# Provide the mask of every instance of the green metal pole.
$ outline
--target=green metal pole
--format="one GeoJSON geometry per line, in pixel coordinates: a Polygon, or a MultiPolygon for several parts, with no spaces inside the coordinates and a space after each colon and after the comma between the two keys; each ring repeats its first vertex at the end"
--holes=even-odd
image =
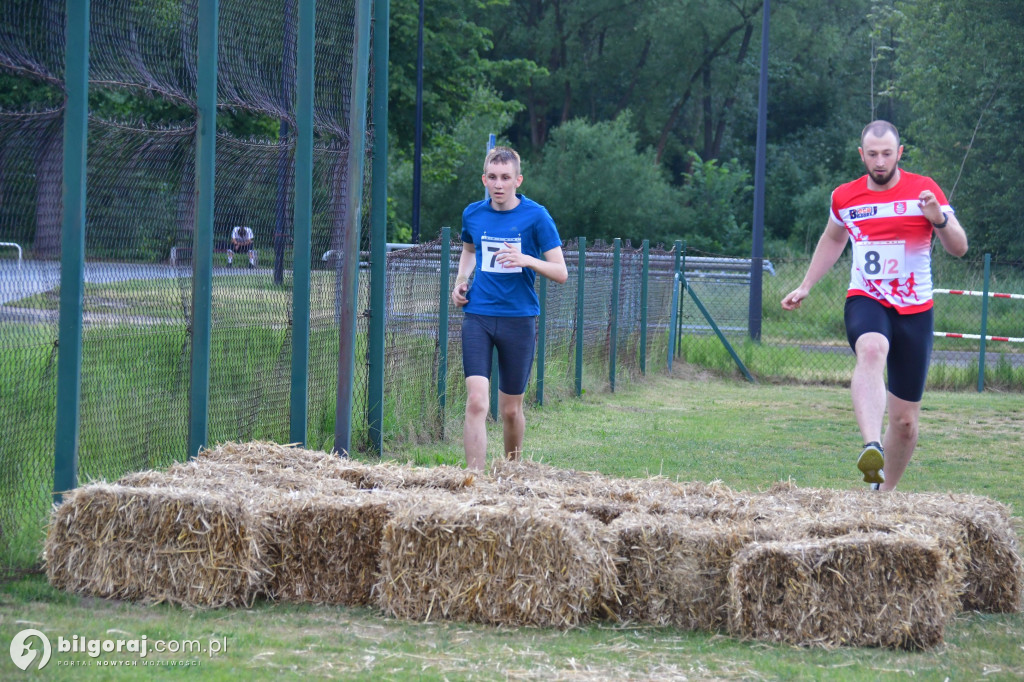
{"type": "Polygon", "coordinates": [[[686,261],[686,243],[682,240],[679,255],[679,273],[680,277],[679,284],[680,288],[679,295],[679,308],[677,317],[675,354],[678,358],[681,354],[682,336],[685,299],[685,292],[688,287],[688,283],[685,277],[686,261]]]}
{"type": "Polygon", "coordinates": [[[648,311],[649,256],[649,240],[645,239],[642,243],[642,249],[643,253],[642,260],[641,295],[640,348],[640,369],[642,374],[646,374],[647,333],[648,311]]]}
{"type": "MultiPolygon", "coordinates": [[[[490,414],[493,420],[498,421],[498,395],[500,379],[500,374],[497,349],[495,347],[492,351],[492,368],[489,386],[490,414]]],[[[496,136],[492,132],[488,137],[486,148],[488,152],[496,146],[496,136]]],[[[483,193],[485,199],[489,199],[489,192],[485,189],[483,193]]]]}
{"type": "Polygon", "coordinates": [[[614,392],[615,387],[617,352],[618,319],[619,299],[621,276],[621,238],[614,238],[613,244],[612,294],[610,316],[609,373],[610,392],[614,392]]]}
{"type": "Polygon", "coordinates": [[[218,26],[219,0],[199,0],[198,9],[197,97],[198,117],[197,121],[196,176],[197,193],[193,246],[193,307],[189,444],[188,457],[193,458],[206,446],[208,435],[208,418],[212,324],[212,268],[214,217],[217,75],[218,53],[218,26]]]}
{"type": "Polygon", "coordinates": [[[69,3],[67,7],[65,82],[67,97],[64,121],[63,156],[63,207],[61,245],[60,311],[58,335],[58,386],[55,421],[54,502],[60,502],[63,493],[77,487],[82,353],[82,321],[84,293],[87,134],[88,126],[88,91],[90,12],[90,0],[69,3]]]}
{"type": "Polygon", "coordinates": [[[581,236],[578,240],[578,274],[576,325],[576,351],[575,374],[575,393],[577,397],[582,395],[583,389],[582,385],[583,371],[584,332],[585,273],[586,237],[581,236]]]}
{"type": "Polygon", "coordinates": [[[679,289],[678,294],[673,294],[674,307],[672,318],[673,329],[670,335],[671,339],[669,351],[670,355],[674,358],[676,353],[675,345],[681,331],[679,327],[681,323],[680,318],[681,316],[678,307],[682,298],[683,285],[682,255],[683,243],[680,239],[674,242],[674,273],[676,277],[674,280],[674,286],[679,289]]]}
{"type": "Polygon", "coordinates": [[[683,289],[688,292],[700,311],[732,358],[739,369],[744,376],[749,382],[754,383],[754,379],[739,357],[706,308],[693,290],[684,284],[683,289]]]}
{"type": "Polygon", "coordinates": [[[313,120],[316,0],[300,0],[298,10],[299,24],[297,41],[296,98],[295,114],[296,124],[294,230],[292,362],[291,367],[290,415],[290,442],[303,444],[307,442],[310,327],[312,195],[313,191],[313,120]]]}
{"type": "Polygon", "coordinates": [[[365,143],[371,19],[371,0],[357,0],[355,11],[355,45],[352,69],[352,92],[349,116],[349,137],[345,231],[342,242],[344,258],[341,289],[343,293],[339,327],[339,346],[334,450],[347,457],[351,450],[351,436],[353,381],[355,358],[360,230],[365,153],[365,143]]]}
{"type": "Polygon", "coordinates": [[[371,231],[370,306],[368,354],[367,419],[370,445],[380,455],[383,451],[384,362],[386,343],[386,250],[387,238],[388,121],[389,0],[374,0],[373,64],[374,82],[372,117],[374,133],[371,188],[371,231]]]}
{"type": "Polygon", "coordinates": [[[984,390],[985,366],[985,361],[987,345],[986,341],[987,331],[988,304],[990,280],[991,254],[986,252],[984,260],[984,271],[980,341],[979,363],[977,391],[980,393],[984,390]]]}
{"type": "Polygon", "coordinates": [[[437,398],[439,410],[442,440],[444,437],[444,431],[447,383],[450,291],[451,247],[451,229],[448,225],[441,228],[440,274],[439,299],[439,314],[437,398]]]}
{"type": "Polygon", "coordinates": [[[667,370],[671,373],[673,364],[676,326],[678,311],[678,301],[680,289],[678,285],[680,277],[677,271],[673,276],[670,314],[668,347],[666,359],[667,361],[667,370]]]}
{"type": "Polygon", "coordinates": [[[537,402],[538,406],[543,406],[544,391],[546,348],[546,334],[547,290],[548,282],[547,277],[540,277],[539,290],[540,313],[539,317],[537,335],[537,384],[536,388],[537,402]]]}

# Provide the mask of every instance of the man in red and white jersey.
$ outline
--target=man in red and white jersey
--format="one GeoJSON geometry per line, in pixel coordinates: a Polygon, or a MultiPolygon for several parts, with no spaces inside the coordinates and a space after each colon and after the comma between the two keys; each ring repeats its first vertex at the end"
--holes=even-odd
{"type": "Polygon", "coordinates": [[[895,488],[909,463],[917,441],[921,401],[930,360],[933,332],[932,289],[930,251],[933,236],[937,236],[945,250],[956,257],[964,256],[968,247],[966,234],[940,188],[931,178],[901,170],[898,165],[903,152],[897,129],[887,121],[873,121],[863,129],[859,152],[868,174],[833,190],[830,216],[801,284],[781,301],[783,309],[794,310],[841,256],[848,241],[852,247],[851,275],[844,315],[848,340],[857,357],[851,385],[854,412],[864,443],[857,463],[866,481],[882,491],[895,488]],[[890,420],[883,439],[882,428],[887,406],[890,420]],[[885,382],[884,370],[888,369],[888,388],[885,382]]]}

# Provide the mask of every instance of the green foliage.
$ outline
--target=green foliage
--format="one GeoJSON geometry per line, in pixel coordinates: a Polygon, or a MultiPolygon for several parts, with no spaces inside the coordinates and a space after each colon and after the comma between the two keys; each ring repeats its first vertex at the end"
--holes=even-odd
{"type": "Polygon", "coordinates": [[[745,200],[752,190],[750,173],[739,165],[736,158],[721,165],[714,159],[704,161],[694,152],[690,152],[691,169],[685,176],[682,194],[684,204],[681,214],[688,247],[710,252],[744,257],[750,253],[750,225],[738,217],[741,213],[747,215],[745,200]]]}
{"type": "Polygon", "coordinates": [[[62,105],[64,96],[62,91],[52,84],[27,77],[17,72],[11,72],[0,70],[0,110],[15,111],[34,111],[57,108],[62,105]]]}
{"type": "Polygon", "coordinates": [[[936,0],[932,2],[900,3],[907,16],[905,37],[898,56],[900,96],[914,112],[905,131],[916,147],[915,163],[926,172],[933,174],[952,202],[971,240],[972,250],[1018,259],[1024,258],[1024,243],[1018,237],[1024,151],[1018,140],[1024,123],[1024,83],[1019,76],[1024,70],[1024,43],[1019,39],[1024,30],[1024,4],[1013,0],[936,0]]]}
{"type": "MultiPolygon", "coordinates": [[[[462,117],[450,126],[435,133],[432,146],[424,148],[422,163],[419,242],[428,241],[436,237],[444,225],[456,230],[460,229],[462,212],[468,203],[482,199],[485,191],[481,182],[483,160],[489,134],[501,135],[511,123],[516,104],[502,101],[490,88],[479,88],[473,92],[471,100],[467,102],[462,117]]],[[[389,160],[389,241],[408,242],[411,238],[412,200],[414,163],[411,157],[399,151],[393,151],[389,160]]],[[[524,163],[524,174],[529,174],[528,165],[524,163]]]]}
{"type": "Polygon", "coordinates": [[[672,188],[663,170],[655,163],[653,150],[639,148],[638,134],[631,128],[632,118],[627,112],[614,120],[592,124],[582,120],[570,121],[554,130],[550,141],[536,167],[524,180],[523,192],[549,209],[564,239],[580,236],[608,240],[618,237],[632,240],[638,244],[646,237],[655,245],[660,242],[669,244],[686,236],[686,225],[681,221],[677,210],[681,199],[679,192],[672,188]]]}

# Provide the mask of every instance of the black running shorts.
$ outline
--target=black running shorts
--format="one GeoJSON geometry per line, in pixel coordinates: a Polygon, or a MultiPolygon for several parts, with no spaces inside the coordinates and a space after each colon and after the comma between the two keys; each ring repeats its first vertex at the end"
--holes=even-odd
{"type": "Polygon", "coordinates": [[[888,382],[888,391],[898,398],[911,402],[921,402],[929,366],[933,342],[933,310],[901,315],[895,308],[885,306],[870,297],[856,295],[846,298],[844,317],[849,345],[855,350],[857,339],[866,332],[877,332],[886,337],[890,346],[887,358],[888,382]]]}
{"type": "Polygon", "coordinates": [[[465,376],[483,376],[490,379],[492,364],[492,350],[497,347],[499,377],[499,391],[509,395],[520,395],[525,393],[532,367],[536,345],[536,317],[500,317],[466,313],[462,325],[463,368],[465,376]]]}

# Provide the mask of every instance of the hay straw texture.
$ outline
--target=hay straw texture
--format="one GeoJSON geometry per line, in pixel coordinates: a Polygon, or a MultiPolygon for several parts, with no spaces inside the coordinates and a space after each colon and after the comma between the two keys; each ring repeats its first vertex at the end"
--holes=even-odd
{"type": "Polygon", "coordinates": [[[1024,567],[1020,554],[1019,538],[1015,530],[1009,510],[1006,506],[983,496],[959,494],[920,493],[916,494],[892,493],[886,498],[868,500],[879,513],[915,513],[931,518],[945,519],[961,526],[966,534],[967,554],[965,582],[960,605],[965,609],[996,613],[1008,613],[1021,611],[1024,591],[1024,567]]]}
{"type": "Polygon", "coordinates": [[[755,539],[750,524],[725,523],[673,515],[623,514],[609,525],[619,539],[619,553],[623,558],[619,573],[623,593],[620,614],[624,619],[662,626],[671,625],[687,629],[718,630],[727,627],[729,615],[729,571],[736,553],[755,539]]]}
{"type": "Polygon", "coordinates": [[[1009,510],[1005,505],[985,497],[966,494],[915,493],[892,492],[881,494],[863,490],[847,491],[797,487],[791,483],[778,483],[767,492],[735,497],[716,512],[737,520],[752,520],[766,525],[787,524],[822,517],[849,525],[851,530],[868,529],[896,532],[893,523],[904,526],[901,532],[941,538],[940,543],[955,556],[953,571],[959,573],[958,563],[963,569],[962,586],[959,598],[963,609],[997,613],[1021,611],[1024,592],[1024,565],[1020,556],[1019,541],[1009,510]]]}
{"type": "Polygon", "coordinates": [[[880,646],[912,649],[934,647],[942,642],[945,623],[951,614],[944,608],[955,600],[953,580],[945,555],[934,541],[881,534],[855,534],[829,539],[788,542],[754,543],[738,553],[729,575],[731,587],[731,630],[739,636],[810,646],[880,646]]]}
{"type": "Polygon", "coordinates": [[[381,553],[381,579],[377,589],[380,605],[388,615],[418,620],[449,619],[516,626],[572,627],[587,620],[597,611],[610,611],[608,604],[616,600],[616,571],[614,557],[614,537],[604,525],[583,514],[572,514],[551,505],[522,504],[478,505],[430,500],[399,511],[385,527],[381,553]]]}
{"type": "Polygon", "coordinates": [[[63,590],[100,597],[210,607],[250,605],[264,582],[268,571],[264,562],[267,541],[249,506],[235,499],[203,490],[163,488],[131,488],[101,483],[84,486],[66,494],[52,517],[44,547],[46,572],[51,584],[63,590]]]}
{"type": "Polygon", "coordinates": [[[379,553],[384,527],[397,507],[411,503],[409,495],[387,491],[357,491],[345,496],[317,493],[291,494],[271,499],[260,509],[272,541],[269,562],[273,571],[266,590],[272,599],[291,602],[365,606],[371,604],[371,591],[377,579],[379,553]]]}
{"type": "Polygon", "coordinates": [[[923,648],[941,644],[945,622],[959,609],[1017,613],[1022,607],[1024,572],[1013,516],[1005,505],[974,495],[887,493],[800,488],[787,481],[757,493],[735,492],[721,483],[677,482],[660,476],[630,479],[559,468],[532,461],[494,460],[487,475],[449,466],[425,468],[393,463],[371,464],[288,445],[258,442],[223,444],[166,470],[131,473],[114,484],[94,483],[70,492],[53,511],[44,550],[47,575],[55,587],[94,596],[202,607],[251,605],[258,596],[285,602],[378,606],[388,615],[417,620],[447,619],[513,626],[573,627],[596,617],[696,630],[726,630],[744,637],[827,647],[845,645],[923,648]]]}

